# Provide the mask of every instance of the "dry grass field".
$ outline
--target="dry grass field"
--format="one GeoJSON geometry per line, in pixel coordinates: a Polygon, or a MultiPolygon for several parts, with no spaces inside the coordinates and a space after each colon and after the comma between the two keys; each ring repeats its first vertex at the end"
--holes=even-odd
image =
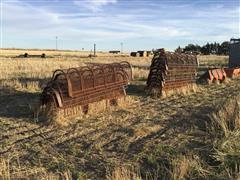
{"type": "MultiPolygon", "coordinates": [[[[32,54],[50,54],[54,57],[44,59],[38,58],[15,58],[16,55],[23,54],[26,50],[3,50],[0,59],[0,179],[7,180],[14,179],[47,179],[51,180],[60,179],[123,179],[127,180],[134,179],[236,179],[240,178],[240,93],[240,79],[232,80],[226,84],[198,85],[197,91],[182,95],[175,95],[165,98],[154,98],[147,96],[144,91],[148,71],[145,67],[149,66],[152,58],[131,57],[101,53],[97,58],[83,58],[82,52],[40,51],[35,50],[32,54]],[[120,61],[128,61],[134,66],[133,71],[134,79],[128,89],[128,94],[132,101],[130,106],[109,111],[80,119],[75,118],[77,122],[67,127],[62,128],[38,122],[38,119],[33,117],[34,106],[38,101],[43,85],[50,79],[54,69],[81,66],[89,62],[117,62],[120,61]]],[[[226,65],[228,57],[210,56],[198,56],[201,65],[226,65]]]]}

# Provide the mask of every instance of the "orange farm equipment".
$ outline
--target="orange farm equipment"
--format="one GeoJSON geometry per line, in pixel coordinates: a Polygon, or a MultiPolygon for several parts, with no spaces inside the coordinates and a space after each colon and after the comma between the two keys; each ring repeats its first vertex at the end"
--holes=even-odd
{"type": "Polygon", "coordinates": [[[225,74],[226,72],[227,77],[232,78],[240,77],[240,68],[224,68],[225,74]]]}
{"type": "Polygon", "coordinates": [[[210,69],[205,72],[200,78],[200,81],[207,81],[208,84],[209,82],[209,84],[214,82],[216,83],[220,82],[221,83],[225,81],[227,79],[227,75],[224,68],[220,68],[218,69],[210,69]]]}
{"type": "Polygon", "coordinates": [[[240,39],[231,39],[230,41],[229,56],[229,60],[228,67],[226,68],[219,68],[211,69],[206,72],[200,77],[200,81],[202,81],[203,80],[209,82],[207,83],[218,82],[223,82],[227,79],[225,78],[235,78],[240,77],[240,39]]]}

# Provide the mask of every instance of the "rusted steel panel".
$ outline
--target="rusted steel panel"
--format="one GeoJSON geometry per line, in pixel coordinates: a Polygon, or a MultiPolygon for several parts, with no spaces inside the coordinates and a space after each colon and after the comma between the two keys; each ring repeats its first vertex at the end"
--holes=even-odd
{"type": "Polygon", "coordinates": [[[202,80],[209,82],[207,83],[218,82],[222,82],[228,77],[226,72],[225,69],[221,68],[217,69],[210,69],[202,75],[199,79],[202,80]]]}
{"type": "Polygon", "coordinates": [[[197,73],[198,63],[196,56],[178,53],[165,52],[163,49],[159,49],[159,50],[155,52],[150,68],[150,71],[148,76],[147,85],[147,90],[151,92],[152,89],[156,90],[156,88],[159,92],[159,94],[161,94],[163,90],[173,90],[181,87],[188,86],[188,85],[196,82],[196,77],[197,73]]]}
{"type": "Polygon", "coordinates": [[[44,89],[41,96],[41,101],[43,105],[49,102],[54,102],[56,107],[61,108],[72,107],[70,106],[80,105],[84,106],[90,103],[103,100],[104,99],[113,99],[126,95],[125,89],[129,82],[132,78],[132,71],[131,66],[128,62],[124,62],[108,64],[88,64],[88,66],[75,68],[65,69],[59,69],[54,72],[51,80],[44,89]]]}
{"type": "Polygon", "coordinates": [[[224,68],[224,70],[226,74],[227,77],[231,78],[240,77],[240,68],[224,68]]]}

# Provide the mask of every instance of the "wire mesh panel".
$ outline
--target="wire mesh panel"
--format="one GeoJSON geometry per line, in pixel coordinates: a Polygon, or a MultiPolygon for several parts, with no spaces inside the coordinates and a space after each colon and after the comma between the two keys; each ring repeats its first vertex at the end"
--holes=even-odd
{"type": "Polygon", "coordinates": [[[160,94],[164,91],[172,90],[183,87],[196,82],[196,77],[197,73],[198,63],[196,56],[178,53],[165,52],[164,49],[160,49],[155,52],[155,53],[151,63],[150,70],[147,81],[147,89],[150,94],[153,90],[156,93],[160,94]]]}
{"type": "Polygon", "coordinates": [[[104,99],[115,99],[121,96],[126,95],[125,89],[129,82],[132,78],[132,70],[130,64],[127,62],[119,62],[121,63],[103,64],[95,64],[91,63],[84,67],[65,69],[59,69],[54,72],[51,80],[44,89],[41,96],[41,101],[42,105],[46,104],[50,102],[54,102],[55,106],[59,108],[64,108],[71,107],[77,105],[87,105],[90,103],[100,101],[104,99]]]}

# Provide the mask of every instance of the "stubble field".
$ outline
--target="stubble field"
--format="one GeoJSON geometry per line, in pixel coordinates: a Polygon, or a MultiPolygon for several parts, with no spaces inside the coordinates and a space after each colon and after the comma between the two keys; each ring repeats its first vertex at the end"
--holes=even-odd
{"type": "MultiPolygon", "coordinates": [[[[17,55],[24,54],[25,50],[2,50],[0,62],[0,179],[141,179],[236,179],[240,177],[239,171],[240,167],[240,128],[240,79],[235,79],[225,84],[199,85],[196,92],[182,95],[175,95],[162,99],[146,96],[144,89],[148,72],[147,68],[151,62],[151,57],[129,57],[125,55],[112,55],[101,53],[95,58],[87,58],[88,53],[52,51],[51,52],[37,51],[31,53],[36,54],[42,54],[43,52],[52,56],[51,58],[13,58],[17,55]],[[131,106],[124,108],[119,108],[113,111],[109,111],[82,119],[77,119],[77,122],[67,127],[61,128],[39,122],[37,118],[33,116],[34,106],[38,100],[41,88],[51,77],[52,73],[55,69],[81,66],[89,62],[118,62],[127,61],[133,65],[133,73],[134,79],[128,89],[128,94],[132,100],[131,106]]],[[[203,69],[212,66],[226,65],[228,58],[216,56],[199,56],[198,58],[203,69]]]]}

